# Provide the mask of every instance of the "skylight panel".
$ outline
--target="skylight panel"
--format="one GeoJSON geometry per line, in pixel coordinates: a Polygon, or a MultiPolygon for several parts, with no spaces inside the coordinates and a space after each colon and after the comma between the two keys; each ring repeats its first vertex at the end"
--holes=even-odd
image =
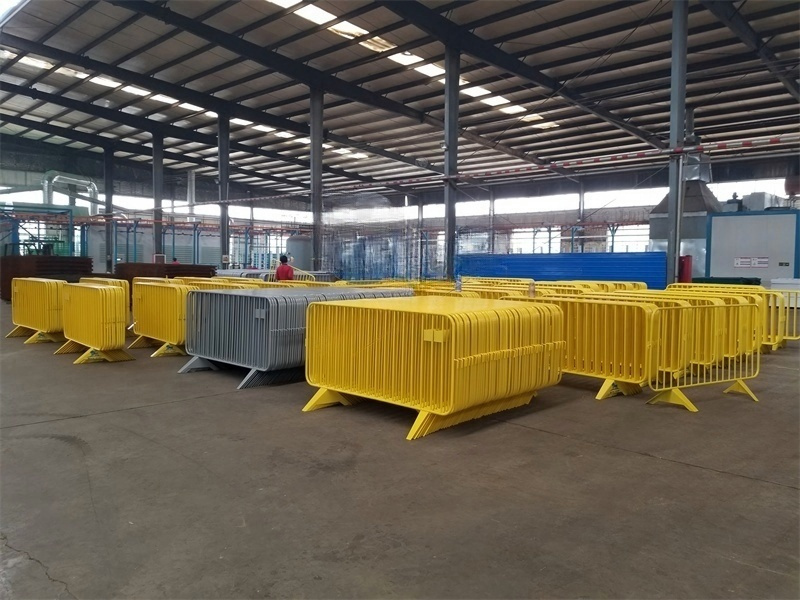
{"type": "Polygon", "coordinates": [[[121,85],[121,82],[116,81],[112,79],[100,76],[96,77],[92,77],[89,81],[93,83],[107,87],[115,88],[121,85]]]}
{"type": "Polygon", "coordinates": [[[312,4],[301,7],[293,13],[319,25],[326,23],[335,19],[335,15],[332,14],[312,4]]]}
{"type": "Polygon", "coordinates": [[[511,105],[509,106],[501,107],[499,111],[509,114],[517,114],[525,111],[526,109],[518,105],[511,105]]]}
{"type": "Polygon", "coordinates": [[[299,138],[294,141],[296,141],[303,144],[311,144],[311,142],[310,138],[306,137],[302,138],[299,138]]]}
{"type": "Polygon", "coordinates": [[[329,27],[328,30],[347,39],[352,39],[368,34],[369,32],[347,21],[343,21],[340,23],[329,27]]]}
{"type": "Polygon", "coordinates": [[[423,74],[430,77],[438,77],[445,74],[445,70],[437,65],[433,64],[429,64],[413,68],[414,70],[423,74]]]}
{"type": "Polygon", "coordinates": [[[359,43],[362,46],[379,53],[394,49],[396,45],[380,37],[376,36],[359,43]]]}
{"type": "Polygon", "coordinates": [[[203,111],[203,107],[198,106],[190,103],[182,103],[178,106],[187,110],[188,110],[196,112],[203,111]]]}
{"type": "Polygon", "coordinates": [[[86,73],[69,68],[65,67],[61,67],[55,71],[60,74],[81,79],[85,79],[90,76],[86,73]]]}
{"type": "Polygon", "coordinates": [[[283,8],[289,8],[299,3],[302,0],[267,0],[270,2],[279,6],[283,8]]]}
{"type": "Polygon", "coordinates": [[[480,101],[490,106],[497,106],[511,102],[509,100],[501,96],[491,96],[493,97],[486,98],[480,101]]]}
{"type": "Polygon", "coordinates": [[[232,124],[244,126],[248,126],[253,124],[253,122],[244,119],[238,118],[234,118],[230,119],[230,121],[231,125],[232,124]]]}
{"type": "Polygon", "coordinates": [[[278,131],[274,134],[278,137],[286,139],[293,138],[295,137],[295,135],[291,133],[284,131],[278,131]]]}
{"type": "Polygon", "coordinates": [[[474,87],[462,88],[460,91],[465,94],[472,97],[479,97],[487,95],[491,93],[489,90],[480,86],[472,86],[474,87]]]}
{"type": "Polygon", "coordinates": [[[422,58],[409,52],[402,52],[404,53],[399,53],[388,56],[389,59],[400,64],[408,66],[422,61],[422,58]]]}
{"type": "Polygon", "coordinates": [[[533,127],[541,129],[547,129],[559,127],[558,123],[552,122],[543,122],[541,123],[537,123],[533,125],[533,127]]]}
{"type": "Polygon", "coordinates": [[[364,159],[368,158],[368,155],[364,153],[359,153],[353,153],[351,157],[351,158],[360,159],[364,159]]]}
{"type": "Polygon", "coordinates": [[[23,56],[19,61],[19,63],[36,68],[43,69],[49,69],[53,67],[53,64],[45,61],[28,56],[23,56]]]}
{"type": "Polygon", "coordinates": [[[259,125],[254,125],[253,129],[263,132],[268,133],[275,131],[275,128],[270,127],[265,125],[259,125]]]}
{"type": "Polygon", "coordinates": [[[218,116],[218,114],[214,111],[207,111],[203,114],[206,116],[212,118],[217,118],[218,116]]]}
{"type": "Polygon", "coordinates": [[[542,116],[536,113],[530,113],[521,118],[521,120],[526,122],[537,121],[541,120],[544,118],[542,116]]]}
{"type": "Polygon", "coordinates": [[[179,102],[179,100],[162,94],[156,94],[149,99],[167,104],[175,104],[179,102]]]}
{"type": "Polygon", "coordinates": [[[152,93],[148,90],[129,85],[122,88],[122,91],[128,93],[139,96],[146,96],[152,93]]]}
{"type": "Polygon", "coordinates": [[[343,155],[348,154],[352,153],[350,152],[352,151],[347,148],[338,148],[334,149],[335,153],[343,155]]]}

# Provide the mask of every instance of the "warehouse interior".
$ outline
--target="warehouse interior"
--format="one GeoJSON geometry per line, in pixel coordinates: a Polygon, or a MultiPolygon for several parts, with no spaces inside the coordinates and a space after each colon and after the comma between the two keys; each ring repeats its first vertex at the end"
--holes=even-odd
{"type": "Polygon", "coordinates": [[[61,0],[6,0],[0,6],[0,298],[0,471],[0,596],[12,598],[164,598],[339,597],[502,598],[547,597],[794,598],[800,591],[800,210],[800,46],[800,5],[790,0],[404,0],[61,0]],[[528,368],[453,378],[454,414],[431,412],[451,379],[416,355],[457,342],[470,310],[495,311],[499,330],[518,345],[500,348],[475,316],[453,373],[527,361],[528,368]],[[267,331],[277,309],[299,311],[277,342],[245,360],[234,353],[267,331]],[[67,316],[83,326],[120,339],[106,349],[71,336],[67,316]],[[25,321],[52,298],[64,327],[50,329],[25,321]],[[144,329],[148,318],[164,324],[174,314],[180,337],[161,337],[144,329]],[[404,320],[369,321],[374,306],[405,307],[404,320]],[[295,283],[275,281],[282,254],[294,270],[295,283]],[[409,344],[417,313],[427,314],[419,348],[409,344]],[[505,391],[470,405],[466,398],[492,386],[505,391]],[[404,392],[380,396],[381,380],[395,382],[404,392]],[[242,314],[252,315],[260,328],[237,329],[242,314]],[[125,324],[105,312],[123,306],[125,324]],[[529,319],[539,338],[522,338],[529,319]],[[367,387],[340,384],[351,375],[367,387]]]}

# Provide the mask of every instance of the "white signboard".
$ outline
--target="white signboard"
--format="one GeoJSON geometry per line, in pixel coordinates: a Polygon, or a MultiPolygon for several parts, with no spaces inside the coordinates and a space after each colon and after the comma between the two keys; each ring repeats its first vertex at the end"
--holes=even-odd
{"type": "Polygon", "coordinates": [[[769,268],[769,257],[734,257],[734,268],[769,268]]]}

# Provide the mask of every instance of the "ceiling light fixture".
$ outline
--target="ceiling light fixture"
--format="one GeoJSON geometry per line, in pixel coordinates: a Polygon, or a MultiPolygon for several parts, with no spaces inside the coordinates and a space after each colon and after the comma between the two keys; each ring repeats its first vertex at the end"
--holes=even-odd
{"type": "Polygon", "coordinates": [[[202,107],[189,103],[182,103],[178,106],[187,110],[198,112],[205,110],[202,107]]]}
{"type": "Polygon", "coordinates": [[[152,93],[148,90],[129,85],[122,88],[122,91],[128,93],[139,96],[146,96],[152,93]]]}

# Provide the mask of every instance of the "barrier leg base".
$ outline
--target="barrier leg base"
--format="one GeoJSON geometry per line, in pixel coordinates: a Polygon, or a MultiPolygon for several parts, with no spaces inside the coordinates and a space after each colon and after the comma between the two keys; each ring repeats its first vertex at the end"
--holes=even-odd
{"type": "Polygon", "coordinates": [[[8,338],[21,337],[30,337],[31,335],[36,333],[36,330],[26,327],[17,325],[4,337],[8,338]]]}
{"type": "Polygon", "coordinates": [[[626,396],[633,395],[640,393],[642,389],[640,385],[627,382],[622,382],[609,378],[604,381],[596,396],[596,400],[601,400],[616,396],[621,394],[626,396]]]}
{"type": "Polygon", "coordinates": [[[48,333],[40,331],[37,331],[26,340],[24,344],[53,343],[62,343],[67,339],[60,333],[48,333]]]}
{"type": "Polygon", "coordinates": [[[351,406],[356,404],[362,400],[352,396],[347,396],[336,391],[324,388],[320,388],[302,410],[304,412],[308,412],[327,407],[337,405],[351,406]]]}
{"type": "Polygon", "coordinates": [[[135,360],[135,358],[129,354],[123,349],[106,350],[104,351],[90,348],[83,353],[80,357],[73,362],[73,364],[83,364],[99,362],[119,362],[135,360]]]}
{"type": "Polygon", "coordinates": [[[179,374],[195,372],[196,371],[213,370],[215,371],[220,370],[220,366],[210,360],[197,356],[193,356],[178,372],[179,374]]]}
{"type": "Polygon", "coordinates": [[[238,390],[267,385],[272,385],[302,381],[304,378],[304,368],[293,368],[270,371],[264,371],[252,368],[242,381],[237,388],[238,390]]]}
{"type": "Polygon", "coordinates": [[[750,397],[753,401],[758,402],[759,400],[746,383],[742,379],[737,379],[732,385],[725,389],[723,393],[737,393],[744,394],[750,397]]]}
{"type": "Polygon", "coordinates": [[[148,348],[154,346],[160,345],[162,343],[150,338],[143,336],[138,336],[128,347],[128,349],[133,349],[148,348]]]}
{"type": "Polygon", "coordinates": [[[406,439],[411,440],[417,439],[440,430],[495,413],[529,404],[535,394],[529,392],[523,394],[493,401],[489,403],[473,407],[447,415],[438,415],[425,411],[420,411],[406,439]]]}
{"type": "Polygon", "coordinates": [[[658,392],[654,397],[647,402],[647,404],[666,403],[682,406],[691,412],[699,412],[696,407],[680,389],[676,388],[672,388],[658,392]]]}
{"type": "Polygon", "coordinates": [[[186,353],[182,345],[176,345],[168,343],[163,343],[156,351],[151,354],[151,357],[179,356],[186,356],[186,353]]]}
{"type": "Polygon", "coordinates": [[[81,353],[86,351],[87,347],[77,342],[70,340],[68,340],[60,347],[54,353],[54,355],[64,354],[68,354],[81,353]]]}

